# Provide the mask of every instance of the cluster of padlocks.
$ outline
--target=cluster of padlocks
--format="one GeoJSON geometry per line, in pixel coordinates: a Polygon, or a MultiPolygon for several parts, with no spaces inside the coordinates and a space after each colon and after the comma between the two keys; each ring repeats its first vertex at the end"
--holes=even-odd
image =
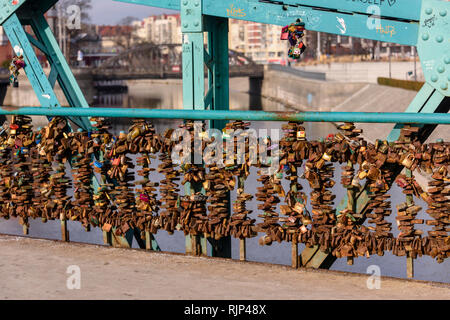
{"type": "MultiPolygon", "coordinates": [[[[168,129],[160,136],[148,120],[135,120],[127,133],[123,132],[116,136],[110,133],[110,125],[105,118],[91,118],[93,132],[78,131],[71,132],[67,119],[55,116],[46,127],[33,131],[30,117],[15,115],[0,136],[0,216],[4,218],[18,217],[20,224],[27,226],[30,218],[47,220],[64,219],[80,222],[87,229],[91,226],[122,236],[130,229],[139,229],[144,239],[146,231],[155,235],[160,229],[169,232],[182,231],[187,235],[204,235],[218,240],[228,235],[243,240],[265,233],[258,241],[262,245],[285,241],[305,244],[310,247],[315,245],[339,258],[378,255],[388,251],[398,256],[416,256],[428,255],[441,262],[450,255],[450,201],[449,172],[450,144],[442,141],[426,144],[419,142],[419,129],[405,125],[399,139],[392,144],[379,140],[373,145],[361,137],[361,131],[349,122],[338,127],[339,132],[319,141],[308,141],[305,129],[300,122],[290,122],[282,126],[283,136],[278,143],[267,137],[258,147],[257,154],[266,154],[270,159],[275,144],[279,143],[279,167],[274,172],[266,170],[270,163],[258,161],[254,165],[250,160],[248,122],[234,121],[227,124],[224,131],[241,129],[231,139],[246,141],[243,156],[245,161],[238,163],[236,158],[229,159],[224,141],[224,166],[185,163],[177,164],[172,159],[172,152],[179,141],[172,139],[174,129],[168,129]],[[396,206],[397,237],[392,234],[392,224],[385,219],[392,213],[388,190],[396,182],[405,195],[405,201],[396,206]],[[341,184],[347,190],[348,202],[337,209],[333,192],[335,163],[342,164],[341,184]],[[256,197],[258,213],[247,209],[247,202],[253,200],[253,195],[245,192],[245,183],[252,165],[257,168],[258,180],[256,197]],[[430,176],[428,190],[424,191],[411,174],[415,169],[430,176]],[[416,218],[422,208],[413,203],[414,197],[425,200],[430,220],[416,218]],[[367,189],[368,202],[361,212],[357,207],[357,199],[367,189]],[[236,202],[230,203],[229,192],[236,190],[236,202]],[[154,171],[165,176],[161,181],[155,183],[154,171]],[[431,227],[426,232],[415,227],[424,223],[431,227]],[[309,197],[303,191],[306,180],[311,190],[309,197]],[[156,170],[151,166],[153,160],[158,158],[161,162],[156,170]],[[289,181],[289,190],[283,190],[282,179],[289,181]],[[93,188],[94,176],[98,177],[99,187],[93,188]],[[180,183],[187,191],[180,194],[180,183]],[[406,174],[398,174],[402,168],[406,168],[406,174]],[[71,178],[67,173],[70,164],[72,172],[71,178]],[[136,165],[132,160],[131,155],[136,155],[136,165]],[[67,194],[73,187],[73,197],[67,194]],[[367,225],[362,224],[368,218],[367,225]]],[[[207,136],[195,137],[204,130],[194,130],[194,122],[187,121],[181,126],[191,135],[188,143],[194,147],[194,153],[202,153],[208,143],[217,138],[207,136]]],[[[237,142],[232,153],[237,154],[237,142]]]]}
{"type": "Polygon", "coordinates": [[[290,45],[288,53],[288,57],[295,60],[299,60],[301,56],[306,49],[306,47],[302,40],[304,35],[305,27],[305,23],[300,20],[302,19],[297,19],[296,22],[282,28],[280,40],[288,40],[290,45]]]}

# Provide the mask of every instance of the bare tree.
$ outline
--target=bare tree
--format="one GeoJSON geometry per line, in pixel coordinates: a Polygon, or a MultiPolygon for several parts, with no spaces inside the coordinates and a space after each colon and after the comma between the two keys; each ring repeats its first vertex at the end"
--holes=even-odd
{"type": "Polygon", "coordinates": [[[51,9],[50,14],[52,14],[56,16],[57,14],[58,7],[64,11],[62,12],[66,12],[67,8],[72,5],[77,5],[80,9],[81,22],[86,23],[90,21],[90,16],[89,12],[92,8],[91,4],[92,0],[59,0],[57,4],[51,9]]]}
{"type": "Polygon", "coordinates": [[[131,26],[133,22],[139,20],[138,18],[132,16],[128,16],[126,17],[125,17],[120,20],[119,19],[118,25],[125,26],[131,26]]]}
{"type": "Polygon", "coordinates": [[[89,28],[90,14],[90,10],[92,9],[91,0],[59,0],[57,4],[49,11],[48,16],[53,19],[53,27],[60,46],[64,54],[69,61],[73,56],[71,43],[72,43],[71,39],[77,38],[78,34],[86,33],[89,28]]]}
{"type": "Polygon", "coordinates": [[[139,20],[136,17],[128,16],[119,21],[115,29],[115,33],[114,40],[117,46],[124,50],[130,49],[134,44],[138,42],[135,32],[138,26],[133,25],[133,22],[139,20]]]}

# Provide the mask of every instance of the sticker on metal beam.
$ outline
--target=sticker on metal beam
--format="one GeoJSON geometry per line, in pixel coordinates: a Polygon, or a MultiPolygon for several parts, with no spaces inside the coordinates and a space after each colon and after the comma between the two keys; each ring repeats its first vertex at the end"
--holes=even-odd
{"type": "Polygon", "coordinates": [[[182,32],[202,32],[203,30],[202,2],[202,0],[181,0],[181,22],[182,32]]]}

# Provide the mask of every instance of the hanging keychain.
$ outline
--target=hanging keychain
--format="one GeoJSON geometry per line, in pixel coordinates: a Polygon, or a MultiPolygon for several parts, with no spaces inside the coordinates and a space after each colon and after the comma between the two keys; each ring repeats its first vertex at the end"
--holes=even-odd
{"type": "Polygon", "coordinates": [[[14,56],[12,60],[9,68],[10,72],[10,76],[9,81],[14,85],[12,86],[17,88],[19,85],[18,79],[19,73],[20,70],[25,67],[25,62],[22,54],[18,56],[14,56]]]}
{"type": "Polygon", "coordinates": [[[295,60],[299,60],[301,56],[306,49],[306,47],[302,40],[304,33],[305,27],[304,29],[305,23],[300,20],[302,19],[297,19],[296,22],[282,28],[281,40],[289,40],[290,46],[288,53],[289,58],[291,58],[295,60]]]}

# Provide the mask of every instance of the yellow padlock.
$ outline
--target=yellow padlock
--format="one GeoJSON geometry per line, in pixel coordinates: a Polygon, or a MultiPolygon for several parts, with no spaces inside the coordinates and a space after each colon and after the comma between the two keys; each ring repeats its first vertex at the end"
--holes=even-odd
{"type": "Polygon", "coordinates": [[[402,164],[404,166],[409,169],[412,165],[414,160],[414,155],[412,153],[408,153],[410,154],[407,154],[405,158],[403,159],[402,164]]]}
{"type": "Polygon", "coordinates": [[[371,167],[368,172],[367,174],[367,178],[369,178],[371,180],[376,180],[378,177],[380,173],[380,170],[379,169],[375,167],[371,167]]]}
{"type": "Polygon", "coordinates": [[[325,152],[322,157],[322,159],[324,159],[326,161],[330,161],[331,160],[331,156],[327,153],[325,152]]]}
{"type": "Polygon", "coordinates": [[[359,183],[359,181],[357,177],[354,177],[352,180],[351,185],[357,188],[360,188],[361,187],[359,183]]]}
{"type": "Polygon", "coordinates": [[[298,131],[297,133],[297,137],[298,139],[302,139],[306,137],[306,135],[305,131],[298,131]]]}

